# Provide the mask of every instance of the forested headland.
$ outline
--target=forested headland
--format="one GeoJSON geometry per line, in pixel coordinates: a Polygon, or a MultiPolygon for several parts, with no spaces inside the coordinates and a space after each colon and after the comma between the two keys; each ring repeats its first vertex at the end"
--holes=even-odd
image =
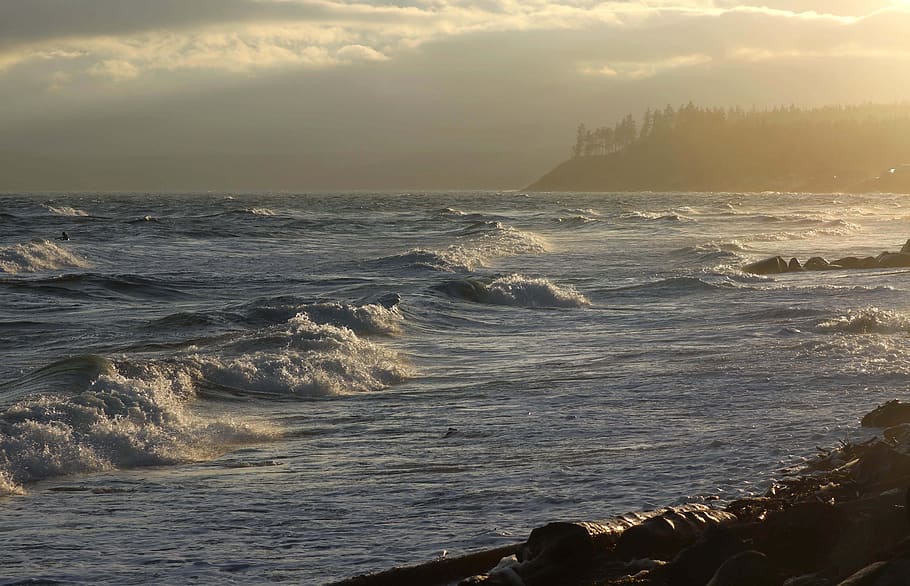
{"type": "Polygon", "coordinates": [[[792,106],[763,110],[735,108],[703,108],[690,103],[677,108],[647,109],[639,120],[630,113],[611,126],[589,128],[582,124],[578,127],[570,158],[527,188],[538,191],[812,191],[817,192],[910,191],[910,103],[882,105],[830,106],[809,109],[792,106]]]}

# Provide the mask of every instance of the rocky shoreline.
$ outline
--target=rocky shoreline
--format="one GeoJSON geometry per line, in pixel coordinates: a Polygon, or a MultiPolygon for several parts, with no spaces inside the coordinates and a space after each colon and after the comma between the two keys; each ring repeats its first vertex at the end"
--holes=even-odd
{"type": "Polygon", "coordinates": [[[869,269],[910,267],[910,241],[909,239],[897,253],[885,251],[874,257],[857,257],[851,256],[829,261],[819,256],[811,257],[803,264],[796,257],[788,260],[781,256],[775,256],[748,264],[742,268],[743,272],[762,275],[793,272],[827,270],[852,269],[869,269]]]}
{"type": "Polygon", "coordinates": [[[882,428],[881,437],[820,452],[797,476],[773,484],[764,495],[737,500],[720,509],[694,504],[626,515],[598,522],[555,522],[533,530],[525,542],[448,559],[356,577],[339,582],[335,586],[435,585],[544,586],[602,586],[635,584],[657,586],[896,586],[910,583],[910,403],[890,401],[863,417],[862,426],[882,428]]]}

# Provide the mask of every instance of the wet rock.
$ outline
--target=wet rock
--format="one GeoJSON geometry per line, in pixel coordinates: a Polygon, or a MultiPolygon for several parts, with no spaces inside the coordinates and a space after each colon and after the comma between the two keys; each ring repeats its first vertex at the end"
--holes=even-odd
{"type": "Polygon", "coordinates": [[[849,575],[867,565],[890,555],[910,530],[910,524],[905,513],[906,490],[892,490],[876,496],[847,502],[837,506],[846,519],[844,528],[837,543],[832,549],[826,571],[829,575],[841,577],[849,575]]]}
{"type": "Polygon", "coordinates": [[[688,545],[694,543],[699,536],[710,527],[736,521],[736,516],[728,512],[712,510],[704,507],[699,509],[682,510],[678,508],[669,509],[661,514],[623,532],[616,544],[615,553],[620,559],[627,560],[642,558],[648,558],[666,560],[672,559],[678,552],[688,545]]]}
{"type": "Polygon", "coordinates": [[[767,556],[760,552],[753,550],[748,550],[735,555],[724,562],[707,584],[707,586],[781,586],[781,581],[767,556]]]}
{"type": "Polygon", "coordinates": [[[850,471],[852,479],[860,486],[875,486],[879,491],[904,485],[907,477],[910,473],[910,456],[899,452],[893,447],[882,441],[876,441],[869,446],[856,465],[852,467],[850,471]]]}
{"type": "Polygon", "coordinates": [[[817,502],[806,502],[797,504],[782,510],[769,513],[766,520],[757,528],[753,543],[755,548],[765,553],[773,563],[790,574],[811,573],[824,566],[832,549],[838,541],[844,525],[843,512],[829,504],[817,502]]]}
{"type": "Polygon", "coordinates": [[[902,252],[898,253],[883,252],[876,258],[879,267],[886,268],[910,267],[910,253],[906,253],[902,252]]]}
{"type": "Polygon", "coordinates": [[[667,570],[667,586],[702,586],[708,582],[722,564],[729,558],[747,549],[742,540],[726,527],[722,526],[709,527],[701,537],[691,546],[680,552],[673,560],[667,570]]]}
{"type": "Polygon", "coordinates": [[[780,255],[770,258],[748,264],[743,267],[743,272],[761,275],[774,274],[788,272],[789,268],[788,262],[780,255]]]}
{"type": "Polygon", "coordinates": [[[910,240],[909,238],[905,244],[904,244],[900,250],[901,253],[910,253],[910,240]]]}
{"type": "Polygon", "coordinates": [[[788,272],[795,272],[804,270],[803,266],[801,265],[799,259],[795,258],[791,258],[788,264],[788,272]]]}
{"type": "Polygon", "coordinates": [[[830,263],[822,257],[813,257],[806,261],[804,268],[807,270],[828,270],[832,268],[830,263]]]}
{"type": "Polygon", "coordinates": [[[862,258],[854,257],[846,257],[836,260],[831,263],[845,269],[867,269],[878,268],[879,264],[875,257],[866,257],[862,258]]]}
{"type": "Polygon", "coordinates": [[[517,553],[517,559],[521,562],[513,569],[527,586],[554,584],[567,584],[576,581],[589,567],[592,559],[597,552],[612,548],[624,531],[660,513],[659,512],[635,513],[617,517],[601,522],[554,522],[534,529],[517,553]]]}
{"type": "Polygon", "coordinates": [[[832,582],[827,578],[819,576],[816,574],[808,574],[806,575],[791,577],[784,581],[783,586],[831,586],[832,582]]]}
{"type": "Polygon", "coordinates": [[[862,427],[873,427],[886,428],[895,426],[904,423],[910,423],[910,403],[899,401],[901,400],[890,400],[864,416],[861,421],[862,427]]]}
{"type": "Polygon", "coordinates": [[[878,577],[881,575],[887,564],[886,562],[879,561],[863,568],[839,583],[838,586],[874,586],[877,582],[878,577]]]}
{"type": "Polygon", "coordinates": [[[884,438],[893,445],[899,451],[904,454],[910,453],[910,423],[904,423],[887,428],[883,432],[884,438]]]}

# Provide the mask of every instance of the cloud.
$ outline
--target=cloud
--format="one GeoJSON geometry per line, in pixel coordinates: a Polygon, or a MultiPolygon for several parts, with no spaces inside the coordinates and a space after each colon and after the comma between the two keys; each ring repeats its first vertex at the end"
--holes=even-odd
{"type": "Polygon", "coordinates": [[[693,67],[708,64],[713,61],[712,57],[704,54],[694,54],[690,55],[683,55],[654,61],[622,62],[613,62],[608,65],[596,66],[584,66],[580,68],[581,73],[588,75],[595,75],[636,80],[648,78],[670,70],[693,67]]]}
{"type": "MultiPolygon", "coordinates": [[[[0,85],[14,94],[18,90],[10,80],[11,72],[57,90],[64,84],[79,84],[84,91],[110,83],[140,92],[153,80],[159,88],[184,88],[182,76],[191,72],[199,83],[220,78],[245,80],[282,71],[304,72],[365,65],[386,66],[416,52],[429,52],[453,39],[488,41],[495,38],[559,39],[543,48],[562,62],[560,67],[580,77],[624,83],[739,63],[779,63],[804,59],[906,59],[902,33],[910,26],[910,8],[907,4],[873,0],[810,0],[742,2],[723,0],[654,0],[645,2],[582,0],[416,0],[395,3],[373,0],[30,0],[0,3],[0,85]]],[[[494,55],[452,56],[460,68],[483,70],[494,55]]],[[[529,59],[519,66],[532,70],[537,63],[529,59]]]]}

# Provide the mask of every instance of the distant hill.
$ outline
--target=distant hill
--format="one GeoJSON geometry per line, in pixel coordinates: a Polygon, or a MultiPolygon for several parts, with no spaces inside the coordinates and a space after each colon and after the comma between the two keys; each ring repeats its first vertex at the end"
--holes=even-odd
{"type": "Polygon", "coordinates": [[[647,110],[640,121],[629,114],[613,126],[590,129],[580,124],[570,158],[526,188],[532,191],[705,191],[910,192],[910,104],[839,106],[805,109],[794,107],[759,110],[700,108],[690,103],[677,109],[647,110]]]}

